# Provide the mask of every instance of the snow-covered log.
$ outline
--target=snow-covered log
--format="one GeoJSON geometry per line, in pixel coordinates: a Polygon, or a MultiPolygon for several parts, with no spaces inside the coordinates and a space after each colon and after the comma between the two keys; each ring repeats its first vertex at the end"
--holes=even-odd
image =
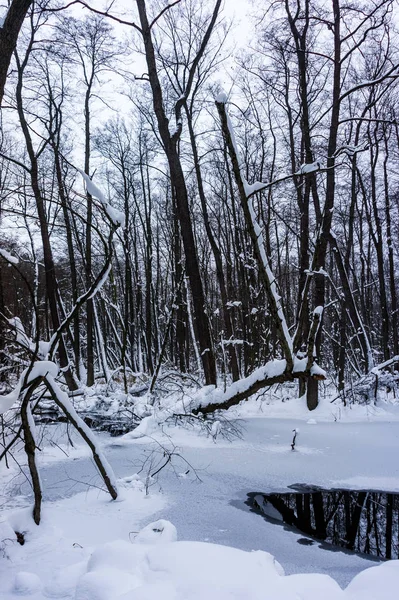
{"type": "Polygon", "coordinates": [[[194,398],[190,406],[192,413],[195,414],[201,413],[208,414],[221,409],[226,409],[238,404],[252,395],[265,388],[275,384],[287,382],[296,379],[313,377],[318,380],[325,379],[326,373],[313,362],[310,368],[308,368],[308,358],[302,359],[295,359],[291,368],[287,367],[287,360],[274,360],[257,369],[247,377],[235,382],[224,391],[210,386],[201,389],[194,398]]]}

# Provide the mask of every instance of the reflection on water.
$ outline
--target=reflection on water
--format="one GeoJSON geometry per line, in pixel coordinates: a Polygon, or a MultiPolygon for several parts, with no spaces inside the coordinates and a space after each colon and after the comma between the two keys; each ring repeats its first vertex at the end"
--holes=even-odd
{"type": "Polygon", "coordinates": [[[318,488],[309,488],[304,492],[263,494],[259,493],[248,493],[248,504],[256,510],[261,511],[266,518],[282,521],[319,540],[323,540],[344,548],[389,559],[399,557],[399,494],[378,491],[356,490],[325,490],[318,488]]]}

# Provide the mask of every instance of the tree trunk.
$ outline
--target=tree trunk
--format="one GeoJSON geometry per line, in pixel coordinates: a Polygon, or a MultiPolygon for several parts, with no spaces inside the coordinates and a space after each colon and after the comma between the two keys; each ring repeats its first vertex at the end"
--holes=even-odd
{"type": "Polygon", "coordinates": [[[147,17],[145,0],[136,0],[141,24],[141,32],[144,44],[150,84],[152,91],[154,111],[157,119],[158,128],[167,158],[169,167],[171,182],[174,188],[186,263],[186,270],[190,283],[194,312],[194,325],[196,336],[199,342],[201,358],[204,371],[206,385],[216,384],[216,365],[211,334],[210,325],[205,306],[205,300],[193,232],[188,202],[188,197],[185,179],[177,148],[177,139],[169,133],[169,121],[166,115],[163,100],[163,96],[158,76],[154,49],[149,22],[147,17]]]}
{"type": "Polygon", "coordinates": [[[0,28],[0,107],[3,99],[5,85],[9,67],[13,53],[16,48],[18,36],[24,20],[29,8],[32,4],[34,0],[12,0],[11,4],[8,10],[3,24],[0,28]]]}

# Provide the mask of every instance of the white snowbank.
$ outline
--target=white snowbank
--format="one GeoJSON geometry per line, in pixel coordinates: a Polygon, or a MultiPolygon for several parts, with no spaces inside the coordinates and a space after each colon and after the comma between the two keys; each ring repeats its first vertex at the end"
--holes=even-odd
{"type": "Polygon", "coordinates": [[[399,561],[391,561],[380,566],[370,568],[356,576],[346,590],[342,590],[335,580],[324,574],[298,574],[285,576],[282,567],[271,554],[263,551],[248,552],[220,545],[200,542],[176,541],[174,526],[166,521],[157,521],[144,528],[138,535],[133,544],[123,541],[117,541],[103,545],[96,549],[89,560],[86,571],[79,579],[74,600],[175,600],[321,600],[380,600],[393,598],[399,584],[399,561]]]}
{"type": "Polygon", "coordinates": [[[41,586],[41,582],[39,577],[33,573],[24,571],[20,571],[15,577],[14,586],[14,590],[16,594],[21,595],[28,595],[33,594],[40,590],[41,586]]]}
{"type": "MultiPolygon", "coordinates": [[[[342,590],[335,580],[328,575],[315,573],[285,575],[283,568],[270,553],[260,550],[249,552],[217,544],[188,541],[177,541],[177,532],[173,524],[165,520],[158,520],[144,527],[131,542],[119,539],[101,544],[87,553],[79,544],[77,550],[70,549],[67,553],[77,552],[75,562],[47,573],[38,574],[17,567],[9,586],[0,591],[0,598],[11,600],[22,595],[38,598],[67,598],[77,600],[183,600],[319,600],[388,600],[395,598],[399,583],[399,560],[394,560],[369,568],[355,576],[346,589],[342,590]],[[3,596],[1,592],[7,590],[7,595],[3,596]]],[[[45,522],[43,526],[36,529],[34,538],[28,538],[27,545],[38,543],[38,550],[43,550],[45,540],[64,544],[64,540],[45,522]]],[[[11,533],[9,525],[25,525],[21,521],[27,520],[28,511],[21,511],[17,520],[10,519],[6,529],[1,530],[4,536],[11,533]]],[[[14,551],[13,559],[18,560],[14,551]]]]}

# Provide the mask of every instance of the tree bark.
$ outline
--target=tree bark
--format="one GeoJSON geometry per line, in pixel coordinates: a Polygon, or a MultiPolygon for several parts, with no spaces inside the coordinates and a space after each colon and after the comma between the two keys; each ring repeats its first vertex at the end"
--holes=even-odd
{"type": "Polygon", "coordinates": [[[4,94],[4,89],[9,67],[13,53],[16,48],[19,33],[26,15],[34,0],[13,0],[8,10],[3,24],[0,28],[0,106],[1,106],[4,94]]]}

